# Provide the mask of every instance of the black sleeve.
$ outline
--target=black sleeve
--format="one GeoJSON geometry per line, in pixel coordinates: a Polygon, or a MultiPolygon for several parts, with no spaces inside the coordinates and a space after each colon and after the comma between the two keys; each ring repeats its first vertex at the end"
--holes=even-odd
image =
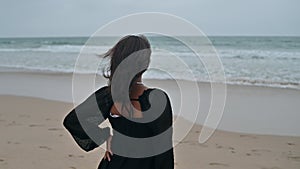
{"type": "Polygon", "coordinates": [[[110,95],[107,91],[107,87],[103,87],[88,97],[84,102],[79,105],[74,109],[64,118],[63,125],[67,129],[74,139],[77,144],[85,151],[90,151],[102,144],[103,144],[110,134],[110,129],[107,127],[102,129],[97,126],[102,123],[108,116],[109,110],[112,105],[112,103],[110,95]]]}
{"type": "MultiPolygon", "coordinates": [[[[173,118],[171,105],[170,100],[167,94],[164,92],[160,90],[164,95],[166,100],[165,105],[164,111],[161,114],[157,119],[150,123],[151,124],[150,126],[153,133],[153,135],[157,135],[161,134],[161,136],[158,141],[153,145],[156,146],[152,149],[156,149],[160,150],[166,147],[168,147],[166,151],[161,153],[161,154],[154,156],[154,163],[155,169],[173,169],[174,167],[174,157],[172,141],[173,127],[172,128],[173,122],[173,118]]],[[[156,98],[155,93],[152,99],[153,103],[154,101],[160,102],[158,98],[156,98]]],[[[150,98],[150,103],[151,101],[151,97],[150,98]]]]}

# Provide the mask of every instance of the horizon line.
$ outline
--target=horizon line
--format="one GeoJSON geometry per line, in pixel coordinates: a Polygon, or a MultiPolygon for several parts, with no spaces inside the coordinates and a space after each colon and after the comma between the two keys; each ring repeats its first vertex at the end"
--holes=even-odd
{"type": "MultiPolygon", "coordinates": [[[[231,34],[233,35],[227,34],[216,34],[212,35],[205,35],[208,37],[300,37],[300,35],[269,35],[255,34],[251,35],[247,34],[243,35],[244,34],[231,34]]],[[[0,39],[11,38],[46,38],[88,38],[92,36],[87,35],[73,35],[59,36],[55,36],[49,35],[51,36],[0,36],[0,39]]],[[[175,36],[186,37],[194,37],[198,35],[177,35],[175,36]]],[[[106,36],[98,36],[101,37],[119,37],[119,35],[108,35],[106,36]]],[[[152,36],[147,35],[150,37],[152,36]]]]}

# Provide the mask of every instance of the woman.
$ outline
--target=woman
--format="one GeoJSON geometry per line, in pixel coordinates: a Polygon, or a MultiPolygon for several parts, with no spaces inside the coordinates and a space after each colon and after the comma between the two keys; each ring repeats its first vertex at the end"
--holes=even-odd
{"type": "Polygon", "coordinates": [[[108,71],[104,73],[104,77],[109,78],[109,85],[101,88],[94,93],[86,100],[70,112],[64,120],[63,124],[70,133],[78,145],[86,151],[92,150],[106,141],[107,149],[104,156],[99,165],[99,169],[174,169],[174,160],[172,142],[172,108],[167,94],[159,89],[146,87],[142,82],[142,76],[149,66],[151,51],[149,41],[143,36],[138,36],[130,35],[123,38],[110,50],[105,55],[105,57],[110,57],[110,65],[108,71]],[[110,135],[109,128],[99,128],[98,125],[103,122],[107,117],[113,129],[113,136],[110,135]]]}

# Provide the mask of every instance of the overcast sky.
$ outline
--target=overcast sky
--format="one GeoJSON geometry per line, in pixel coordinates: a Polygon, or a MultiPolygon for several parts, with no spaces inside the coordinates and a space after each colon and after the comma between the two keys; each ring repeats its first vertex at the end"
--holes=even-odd
{"type": "Polygon", "coordinates": [[[186,19],[196,25],[205,33],[209,35],[264,35],[262,36],[275,35],[283,36],[287,35],[294,36],[292,35],[300,36],[300,0],[0,0],[0,20],[1,24],[0,31],[0,37],[62,36],[88,36],[95,32],[98,28],[109,22],[122,16],[138,12],[161,12],[173,14],[186,19]]]}

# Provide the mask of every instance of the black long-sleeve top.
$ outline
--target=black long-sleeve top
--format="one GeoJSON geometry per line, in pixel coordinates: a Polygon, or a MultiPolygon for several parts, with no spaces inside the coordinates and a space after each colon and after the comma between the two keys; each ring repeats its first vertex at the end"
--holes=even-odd
{"type": "Polygon", "coordinates": [[[166,93],[159,89],[148,89],[137,99],[140,103],[143,114],[143,119],[130,119],[122,116],[116,117],[110,115],[110,110],[113,104],[113,100],[108,87],[106,86],[98,90],[90,96],[82,103],[70,112],[65,118],[63,124],[70,133],[76,142],[83,150],[88,151],[92,150],[102,144],[110,135],[110,128],[100,128],[98,127],[104,120],[108,118],[112,126],[114,135],[112,142],[112,150],[114,154],[110,162],[104,159],[103,158],[98,168],[114,169],[112,168],[129,168],[133,169],[137,168],[150,169],[174,169],[174,159],[172,143],[172,110],[170,101],[166,93]],[[127,137],[135,139],[137,138],[137,142],[126,141],[127,137]],[[160,105],[164,105],[163,109],[161,109],[160,105]]]}

